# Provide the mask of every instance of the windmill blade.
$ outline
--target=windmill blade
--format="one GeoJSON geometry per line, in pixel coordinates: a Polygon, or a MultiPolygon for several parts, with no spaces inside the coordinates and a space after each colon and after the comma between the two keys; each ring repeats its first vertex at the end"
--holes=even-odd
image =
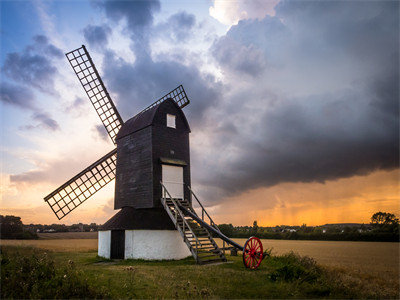
{"type": "Polygon", "coordinates": [[[177,103],[180,108],[187,106],[190,102],[182,85],[178,86],[178,87],[159,99],[147,107],[138,114],[140,114],[159,104],[160,103],[169,98],[172,98],[177,103]]]}
{"type": "Polygon", "coordinates": [[[83,44],[82,47],[65,54],[78,78],[91,102],[104,125],[110,137],[115,145],[115,138],[119,130],[123,123],[123,121],[116,108],[108,92],[105,87],[103,82],[85,46],[83,44]]]}
{"type": "Polygon", "coordinates": [[[116,158],[117,149],[115,149],[85,169],[43,199],[49,204],[49,205],[59,220],[61,219],[89,198],[108,183],[115,178],[116,158]]]}

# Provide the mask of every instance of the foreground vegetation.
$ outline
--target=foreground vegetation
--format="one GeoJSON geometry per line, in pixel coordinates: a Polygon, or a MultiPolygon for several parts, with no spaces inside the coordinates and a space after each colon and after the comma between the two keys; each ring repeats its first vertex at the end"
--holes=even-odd
{"type": "Polygon", "coordinates": [[[244,268],[240,256],[228,258],[230,263],[217,265],[199,266],[190,258],[178,261],[167,261],[149,262],[138,260],[114,261],[102,259],[96,256],[96,252],[73,253],[69,252],[51,252],[34,248],[3,246],[1,250],[1,298],[167,298],[399,298],[398,281],[388,282],[369,275],[351,274],[347,271],[336,269],[328,269],[317,265],[313,259],[299,256],[293,253],[279,256],[273,256],[265,260],[258,271],[251,271],[244,268]]]}

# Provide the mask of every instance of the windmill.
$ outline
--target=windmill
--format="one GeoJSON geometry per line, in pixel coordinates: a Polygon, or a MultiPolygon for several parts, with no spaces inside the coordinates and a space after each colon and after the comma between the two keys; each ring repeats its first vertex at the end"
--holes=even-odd
{"type": "MultiPolygon", "coordinates": [[[[194,219],[183,214],[183,210],[189,210],[197,216],[192,206],[192,197],[198,201],[190,187],[189,125],[182,110],[190,102],[182,85],[178,87],[156,101],[124,123],[109,94],[84,44],[82,47],[67,53],[66,56],[116,148],[83,170],[44,198],[58,219],[62,219],[111,181],[116,178],[114,208],[121,210],[104,224],[99,232],[99,255],[108,258],[178,259],[192,254],[198,263],[226,260],[222,251],[217,245],[207,229],[194,219]]],[[[218,228],[201,205],[202,218],[208,218],[211,226],[218,228]]]]}
{"type": "Polygon", "coordinates": [[[79,206],[112,180],[116,178],[114,207],[120,210],[104,224],[99,231],[98,240],[98,255],[107,258],[126,259],[130,258],[141,259],[180,259],[192,254],[198,264],[226,261],[225,249],[238,249],[243,252],[243,263],[247,268],[256,269],[267,255],[263,250],[262,242],[257,237],[250,237],[243,247],[225,236],[214,222],[190,187],[190,159],[189,138],[190,128],[182,109],[190,103],[182,84],[156,101],[124,123],[113,102],[86,48],[82,47],[67,53],[66,56],[116,148],[83,170],[44,198],[56,216],[60,220],[79,206]],[[211,234],[216,235],[224,241],[224,247],[220,249],[211,234]],[[197,215],[191,201],[196,201],[201,213],[197,215]],[[232,246],[225,247],[225,241],[232,246]]]}

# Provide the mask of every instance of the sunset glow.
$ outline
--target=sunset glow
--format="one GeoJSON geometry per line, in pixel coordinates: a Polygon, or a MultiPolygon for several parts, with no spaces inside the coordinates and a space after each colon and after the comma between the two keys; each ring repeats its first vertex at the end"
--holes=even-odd
{"type": "Polygon", "coordinates": [[[255,219],[262,226],[340,223],[369,223],[371,215],[380,210],[400,215],[399,160],[399,26],[398,3],[389,1],[228,1],[148,1],[143,3],[139,1],[5,1],[1,2],[2,31],[0,112],[1,116],[1,164],[0,209],[2,215],[18,215],[26,223],[103,223],[114,214],[114,182],[110,183],[66,217],[59,221],[42,198],[114,148],[64,54],[85,44],[122,118],[126,121],[155,100],[183,83],[191,102],[184,110],[191,128],[191,178],[193,188],[216,222],[250,226],[255,219]]]}

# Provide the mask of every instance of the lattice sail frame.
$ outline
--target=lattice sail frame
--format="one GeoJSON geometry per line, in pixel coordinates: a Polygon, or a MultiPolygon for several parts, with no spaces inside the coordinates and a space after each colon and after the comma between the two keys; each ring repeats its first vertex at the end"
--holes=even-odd
{"type": "Polygon", "coordinates": [[[119,130],[123,123],[123,121],[116,108],[89,54],[84,45],[82,47],[65,54],[80,82],[101,120],[114,144],[115,144],[115,138],[119,130]]]}
{"type": "Polygon", "coordinates": [[[117,150],[115,149],[103,157],[78,174],[47,196],[44,199],[49,205],[59,220],[64,217],[115,178],[116,166],[116,156],[117,150]]]}
{"type": "MultiPolygon", "coordinates": [[[[116,168],[117,149],[115,149],[103,157],[72,178],[43,199],[47,202],[59,220],[60,220],[115,178],[116,168]]],[[[83,44],[82,47],[65,54],[80,82],[95,109],[114,144],[116,136],[123,123],[123,121],[116,108],[85,46],[83,44]]],[[[173,98],[181,109],[190,103],[182,84],[176,88],[153,103],[138,114],[140,114],[169,98],[173,98]]]]}
{"type": "Polygon", "coordinates": [[[182,85],[181,85],[176,88],[153,103],[141,111],[138,115],[148,110],[162,102],[167,99],[170,98],[174,99],[174,100],[178,105],[181,109],[189,104],[190,102],[182,85]]]}

